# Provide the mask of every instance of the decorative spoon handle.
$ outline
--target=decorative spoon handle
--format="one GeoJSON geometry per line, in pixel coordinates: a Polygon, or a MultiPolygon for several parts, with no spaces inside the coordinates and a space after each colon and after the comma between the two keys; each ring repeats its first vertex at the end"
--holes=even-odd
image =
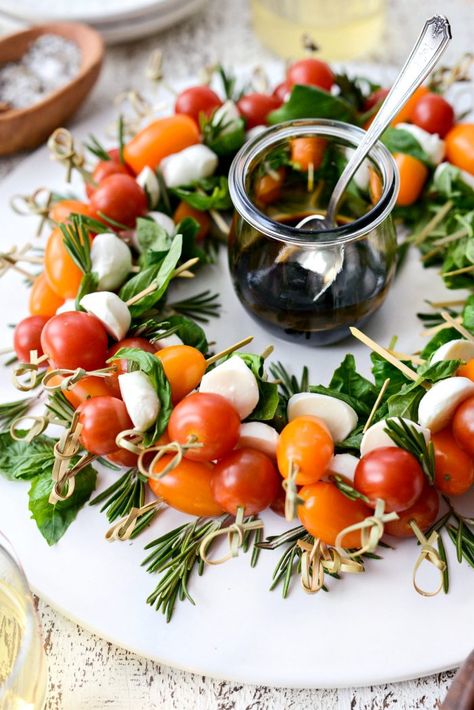
{"type": "Polygon", "coordinates": [[[458,671],[453,681],[445,699],[441,706],[440,710],[472,710],[474,707],[474,650],[458,671]]]}
{"type": "Polygon", "coordinates": [[[352,177],[383,132],[417,88],[430,73],[444,51],[452,36],[449,22],[444,16],[436,15],[427,20],[415,45],[381,107],[371,124],[369,129],[349,160],[332,193],[325,221],[333,225],[338,204],[352,177]]]}

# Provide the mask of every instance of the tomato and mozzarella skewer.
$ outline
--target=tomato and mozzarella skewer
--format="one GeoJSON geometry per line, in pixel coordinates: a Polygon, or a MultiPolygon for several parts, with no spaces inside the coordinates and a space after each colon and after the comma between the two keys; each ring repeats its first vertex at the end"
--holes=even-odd
{"type": "Polygon", "coordinates": [[[276,458],[277,447],[279,436],[277,431],[269,425],[263,422],[254,421],[241,424],[238,445],[240,447],[245,447],[260,451],[264,453],[272,458],[276,458]]]}
{"type": "Polygon", "coordinates": [[[118,378],[121,395],[126,407],[129,416],[136,430],[143,432],[150,428],[156,420],[160,411],[161,405],[159,398],[148,375],[139,370],[119,374],[118,378]]]}
{"type": "Polygon", "coordinates": [[[131,322],[131,315],[128,307],[117,294],[109,291],[100,291],[88,294],[81,299],[80,304],[88,313],[93,315],[102,323],[108,334],[118,341],[123,339],[130,328],[131,322]]]}
{"type": "Polygon", "coordinates": [[[418,413],[418,420],[420,425],[434,433],[439,431],[449,424],[458,406],[466,399],[474,395],[474,382],[467,378],[455,376],[436,382],[426,393],[422,398],[419,404],[418,413]]]}
{"type": "Polygon", "coordinates": [[[419,433],[423,434],[426,443],[429,443],[431,436],[430,430],[409,419],[401,417],[390,417],[379,421],[369,427],[364,433],[361,441],[360,450],[361,456],[364,456],[376,449],[386,447],[396,447],[397,445],[385,430],[388,422],[392,421],[396,423],[402,422],[413,428],[419,433]]]}
{"type": "Polygon", "coordinates": [[[125,242],[114,234],[106,232],[96,236],[92,242],[90,251],[91,263],[91,271],[97,274],[99,280],[98,285],[98,289],[102,291],[111,291],[120,287],[130,273],[132,266],[132,258],[130,249],[125,242]]]}
{"type": "Polygon", "coordinates": [[[259,390],[256,378],[240,356],[234,355],[205,374],[202,378],[199,390],[204,393],[212,393],[221,395],[235,408],[242,420],[249,416],[258,404],[259,398],[259,390]]]}
{"type": "Polygon", "coordinates": [[[167,187],[172,188],[190,184],[201,179],[211,177],[216,170],[218,163],[218,157],[211,149],[204,145],[200,144],[196,144],[184,149],[178,153],[174,153],[164,158],[160,164],[160,171],[167,187]]]}

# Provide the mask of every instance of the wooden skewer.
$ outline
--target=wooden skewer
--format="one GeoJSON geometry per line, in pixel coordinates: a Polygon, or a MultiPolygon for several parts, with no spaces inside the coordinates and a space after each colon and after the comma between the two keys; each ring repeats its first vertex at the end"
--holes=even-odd
{"type": "Polygon", "coordinates": [[[375,414],[377,410],[390,383],[390,378],[387,378],[384,382],[381,388],[374,404],[365,425],[363,429],[364,434],[370,426],[373,420],[375,414]]]}
{"type": "Polygon", "coordinates": [[[391,364],[405,375],[409,380],[416,381],[420,378],[417,373],[395,357],[390,351],[384,348],[367,336],[361,331],[355,327],[351,327],[350,331],[352,335],[391,364]]]}
{"type": "Polygon", "coordinates": [[[243,347],[249,343],[253,340],[253,336],[248,336],[248,337],[238,342],[209,358],[206,361],[207,367],[213,364],[224,356],[236,351],[243,347]]]}
{"type": "Polygon", "coordinates": [[[441,315],[446,322],[453,328],[459,332],[463,337],[472,342],[474,342],[474,336],[460,323],[454,318],[446,311],[442,309],[441,315]]]}

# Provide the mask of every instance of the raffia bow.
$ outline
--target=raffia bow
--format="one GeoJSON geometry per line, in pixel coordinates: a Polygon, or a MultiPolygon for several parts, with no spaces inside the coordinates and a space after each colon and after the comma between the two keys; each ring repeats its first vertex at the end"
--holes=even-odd
{"type": "Polygon", "coordinates": [[[255,531],[263,528],[263,522],[259,520],[244,521],[244,509],[239,507],[236,514],[235,521],[226,527],[215,530],[206,535],[202,541],[199,550],[200,556],[204,563],[211,565],[219,565],[224,563],[229,560],[238,556],[239,548],[241,548],[244,541],[244,536],[246,532],[255,531]],[[211,559],[208,555],[208,550],[213,541],[223,535],[227,535],[229,548],[228,552],[219,558],[211,559]]]}
{"type": "Polygon", "coordinates": [[[350,573],[361,573],[365,571],[363,563],[352,559],[334,548],[330,547],[317,538],[312,544],[304,540],[298,540],[297,545],[302,550],[301,563],[301,583],[305,592],[309,594],[315,594],[323,588],[324,584],[325,572],[332,574],[337,574],[341,572],[350,573]]]}
{"type": "Polygon", "coordinates": [[[421,595],[427,597],[436,596],[442,590],[444,581],[444,573],[446,569],[446,564],[441,558],[438,551],[434,547],[439,537],[437,531],[433,531],[427,539],[423,533],[415,522],[411,520],[410,525],[421,546],[420,553],[416,561],[413,571],[413,585],[416,591],[421,595]],[[417,574],[420,567],[424,561],[431,563],[440,573],[440,582],[438,587],[432,591],[427,591],[420,587],[417,582],[417,574]]]}
{"type": "Polygon", "coordinates": [[[339,550],[344,550],[343,541],[345,536],[350,533],[360,530],[361,536],[361,547],[357,550],[345,553],[350,557],[358,557],[366,553],[372,553],[377,547],[384,533],[384,523],[395,520],[399,517],[396,512],[384,513],[385,503],[382,499],[377,499],[375,509],[373,515],[367,517],[362,521],[349,526],[342,530],[337,536],[335,543],[335,547],[339,550]]]}

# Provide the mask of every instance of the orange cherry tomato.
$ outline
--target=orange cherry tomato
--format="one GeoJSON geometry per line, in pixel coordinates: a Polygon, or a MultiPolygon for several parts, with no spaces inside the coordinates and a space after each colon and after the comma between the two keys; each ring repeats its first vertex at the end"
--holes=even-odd
{"type": "MultiPolygon", "coordinates": [[[[162,498],[171,507],[188,514],[198,516],[218,516],[223,512],[221,507],[215,500],[212,493],[211,483],[213,476],[213,464],[200,462],[183,459],[180,464],[160,479],[156,480],[151,478],[148,479],[150,487],[155,495],[162,498]]],[[[174,459],[171,455],[165,455],[153,465],[153,473],[158,474],[174,459]]]]}
{"type": "Polygon", "coordinates": [[[385,523],[385,532],[395,537],[401,538],[414,536],[414,532],[410,524],[413,520],[423,532],[427,530],[435,521],[438,515],[439,509],[439,494],[435,487],[425,481],[424,487],[420,496],[414,504],[409,508],[399,513],[398,519],[385,523]]]}
{"type": "Polygon", "coordinates": [[[474,123],[456,124],[446,135],[445,140],[446,156],[449,162],[462,169],[474,175],[474,123]]]}
{"type": "Polygon", "coordinates": [[[199,224],[199,229],[196,236],[197,240],[200,241],[206,237],[210,230],[211,224],[211,220],[207,212],[201,211],[196,209],[184,201],[181,201],[174,213],[173,218],[174,222],[177,224],[185,218],[190,217],[196,220],[199,224]]]}
{"type": "Polygon", "coordinates": [[[330,434],[324,423],[316,417],[310,416],[301,416],[294,419],[285,426],[280,435],[277,447],[277,459],[279,471],[284,478],[288,478],[292,464],[297,470],[295,481],[297,485],[304,485],[314,483],[324,475],[334,452],[334,444],[330,434]]]}
{"type": "Polygon", "coordinates": [[[449,496],[456,495],[461,495],[469,490],[474,481],[474,462],[469,454],[458,445],[450,428],[446,428],[432,435],[432,440],[435,452],[435,486],[442,493],[449,496]]]}
{"type": "Polygon", "coordinates": [[[50,317],[56,314],[57,309],[64,304],[64,298],[59,296],[53,291],[48,282],[45,273],[43,272],[36,277],[32,286],[29,297],[29,311],[31,315],[40,315],[50,317]]]}
{"type": "MultiPolygon", "coordinates": [[[[71,388],[63,391],[66,398],[75,409],[85,401],[98,396],[112,396],[120,399],[120,393],[117,387],[111,382],[112,378],[104,378],[90,375],[84,377],[71,388]]],[[[66,378],[61,375],[57,374],[49,379],[48,385],[53,386],[58,385],[66,378]]]]}
{"type": "Polygon", "coordinates": [[[372,204],[377,204],[382,197],[383,189],[382,180],[378,172],[372,168],[369,168],[369,192],[372,204]]]}
{"type": "Polygon", "coordinates": [[[430,91],[426,86],[419,86],[415,91],[392,121],[391,124],[393,127],[399,123],[410,122],[412,118],[415,107],[418,101],[430,91]]]}
{"type": "Polygon", "coordinates": [[[257,204],[268,205],[278,200],[281,193],[281,189],[285,179],[285,169],[281,167],[269,173],[266,173],[257,179],[255,185],[255,200],[257,204]]]}
{"type": "Polygon", "coordinates": [[[457,376],[466,377],[474,382],[474,358],[473,358],[460,367],[457,371],[457,376]]]}
{"type": "Polygon", "coordinates": [[[457,442],[461,448],[474,458],[474,396],[472,396],[463,401],[461,405],[457,408],[452,421],[452,431],[457,442]]]}
{"type": "Polygon", "coordinates": [[[65,200],[61,200],[53,204],[49,212],[49,218],[58,224],[66,222],[69,218],[71,214],[79,214],[87,216],[91,216],[91,211],[89,205],[77,200],[67,199],[65,200]]]}
{"type": "Polygon", "coordinates": [[[64,245],[62,231],[58,228],[54,228],[49,237],[46,245],[44,261],[46,278],[51,289],[60,297],[64,299],[75,298],[82,280],[83,274],[79,268],[73,261],[66,249],[64,245]]]}
{"type": "MultiPolygon", "coordinates": [[[[310,485],[306,485],[301,488],[298,494],[305,502],[298,507],[298,514],[302,524],[311,535],[330,545],[334,545],[338,534],[348,526],[361,522],[373,512],[361,499],[351,500],[340,491],[332,482],[319,481],[310,485]]],[[[342,543],[345,548],[357,548],[361,546],[361,540],[360,531],[353,531],[344,536],[342,543]]]]}
{"type": "Polygon", "coordinates": [[[305,137],[295,138],[291,140],[291,161],[298,170],[307,171],[312,163],[314,171],[321,166],[327,143],[324,138],[314,137],[305,137]]]}
{"type": "Polygon", "coordinates": [[[407,154],[401,153],[397,153],[393,156],[397,165],[400,176],[400,188],[397,200],[397,205],[404,206],[413,204],[419,197],[423,189],[425,183],[428,177],[428,168],[419,160],[407,154]]]}
{"type": "Polygon", "coordinates": [[[124,156],[126,163],[130,165],[137,175],[142,169],[147,166],[153,169],[157,167],[163,158],[173,153],[177,153],[190,146],[199,142],[200,136],[199,130],[194,120],[186,115],[178,114],[170,117],[158,119],[148,125],[131,139],[124,147],[124,156]]]}
{"type": "Polygon", "coordinates": [[[193,347],[186,345],[167,346],[155,353],[162,363],[165,374],[171,386],[172,398],[173,403],[177,403],[198,386],[205,372],[207,366],[205,358],[200,351],[193,347]]]}

